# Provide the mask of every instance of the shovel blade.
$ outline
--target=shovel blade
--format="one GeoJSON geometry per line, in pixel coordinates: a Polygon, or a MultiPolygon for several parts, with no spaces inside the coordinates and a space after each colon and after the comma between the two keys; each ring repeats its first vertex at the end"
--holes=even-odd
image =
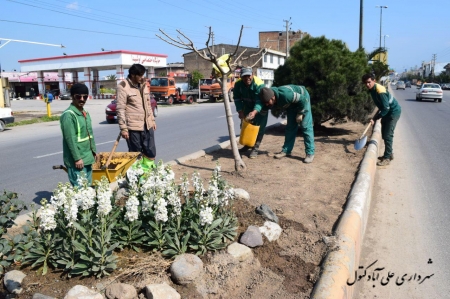
{"type": "Polygon", "coordinates": [[[354,145],[354,149],[357,150],[361,150],[366,144],[367,140],[367,136],[364,136],[364,137],[357,140],[356,141],[354,145]]]}

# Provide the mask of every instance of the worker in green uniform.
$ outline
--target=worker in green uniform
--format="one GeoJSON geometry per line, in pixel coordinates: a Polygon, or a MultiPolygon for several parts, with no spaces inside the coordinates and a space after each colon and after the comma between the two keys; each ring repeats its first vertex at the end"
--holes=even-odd
{"type": "Polygon", "coordinates": [[[70,183],[74,186],[78,186],[78,178],[81,172],[85,172],[90,186],[92,183],[92,166],[95,162],[96,148],[92,127],[91,119],[89,113],[83,108],[89,96],[89,91],[86,85],[77,83],[71,87],[70,91],[72,99],[71,105],[61,114],[60,121],[60,125],[63,137],[63,157],[64,163],[67,168],[68,175],[70,183]]]}
{"type": "Polygon", "coordinates": [[[367,88],[375,104],[379,110],[371,120],[372,125],[379,119],[381,118],[381,122],[382,128],[381,127],[382,138],[385,144],[385,150],[383,156],[378,159],[381,160],[377,162],[377,166],[387,166],[394,157],[393,152],[393,143],[394,131],[401,114],[401,108],[397,101],[384,86],[376,83],[375,78],[372,74],[366,74],[362,76],[362,81],[367,88]]]}
{"type": "Polygon", "coordinates": [[[241,69],[241,77],[235,84],[233,91],[233,96],[237,112],[241,121],[245,118],[252,121],[253,125],[260,126],[255,145],[253,148],[245,146],[238,151],[241,153],[251,150],[249,157],[252,158],[256,158],[258,154],[258,151],[264,135],[268,117],[268,110],[266,107],[262,106],[258,99],[260,89],[265,86],[261,79],[253,75],[252,68],[245,67],[241,69]]]}
{"type": "Polygon", "coordinates": [[[275,105],[280,108],[286,110],[287,118],[287,124],[285,134],[285,140],[281,151],[273,156],[278,159],[288,156],[290,156],[293,149],[298,128],[300,125],[304,140],[305,150],[306,156],[303,163],[312,163],[314,159],[315,149],[314,141],[313,120],[311,110],[310,98],[309,94],[304,86],[292,85],[287,85],[279,87],[262,88],[260,92],[260,100],[263,105],[271,109],[275,105]]]}

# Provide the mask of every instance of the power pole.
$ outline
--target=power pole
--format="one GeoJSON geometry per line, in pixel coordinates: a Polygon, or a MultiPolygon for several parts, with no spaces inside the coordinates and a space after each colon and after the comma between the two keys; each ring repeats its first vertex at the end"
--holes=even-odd
{"type": "Polygon", "coordinates": [[[289,56],[289,28],[290,24],[289,23],[291,19],[291,18],[288,20],[283,20],[286,24],[285,23],[286,31],[286,58],[290,57],[289,56]]]}
{"type": "Polygon", "coordinates": [[[433,54],[432,57],[431,73],[433,80],[435,76],[435,66],[437,54],[433,54]]]}
{"type": "Polygon", "coordinates": [[[212,51],[214,54],[214,32],[211,32],[212,46],[212,51]]]}
{"type": "Polygon", "coordinates": [[[359,33],[359,49],[362,49],[363,47],[363,4],[364,0],[360,0],[360,16],[359,33]]]}

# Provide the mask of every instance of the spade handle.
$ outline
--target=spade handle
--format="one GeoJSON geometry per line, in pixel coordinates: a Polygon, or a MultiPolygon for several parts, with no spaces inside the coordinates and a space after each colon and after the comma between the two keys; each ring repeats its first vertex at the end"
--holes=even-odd
{"type": "Polygon", "coordinates": [[[371,122],[369,122],[369,123],[359,139],[362,139],[367,132],[371,125],[371,122]]]}

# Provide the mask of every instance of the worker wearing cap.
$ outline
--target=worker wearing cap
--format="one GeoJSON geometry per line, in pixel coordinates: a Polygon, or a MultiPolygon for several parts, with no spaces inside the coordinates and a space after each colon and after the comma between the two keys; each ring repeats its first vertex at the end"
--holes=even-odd
{"type": "Polygon", "coordinates": [[[83,108],[89,96],[89,91],[86,85],[80,83],[76,83],[71,87],[70,92],[72,99],[71,105],[61,114],[60,121],[60,125],[63,137],[63,159],[67,170],[70,183],[74,186],[78,186],[78,178],[81,172],[85,172],[89,184],[92,184],[92,165],[95,161],[96,149],[91,120],[89,113],[83,108]]]}
{"type": "Polygon", "coordinates": [[[372,125],[379,119],[381,118],[381,128],[382,138],[385,144],[385,150],[383,155],[377,163],[378,166],[385,166],[389,165],[391,160],[393,160],[393,143],[394,131],[401,114],[401,108],[396,99],[387,91],[385,87],[379,84],[375,83],[375,77],[371,74],[365,74],[362,78],[362,82],[367,88],[375,104],[379,110],[371,120],[372,125]]]}
{"type": "Polygon", "coordinates": [[[241,77],[235,84],[233,91],[233,96],[237,112],[241,121],[246,117],[251,120],[253,125],[260,126],[255,145],[253,148],[245,146],[238,151],[243,153],[251,149],[249,157],[252,158],[256,158],[258,154],[258,150],[264,135],[268,117],[268,110],[266,107],[262,106],[258,99],[260,90],[265,86],[261,79],[253,75],[252,68],[246,67],[241,69],[241,77]]]}
{"type": "Polygon", "coordinates": [[[280,159],[286,156],[290,156],[293,149],[298,128],[300,125],[304,140],[305,150],[306,156],[303,163],[312,163],[314,159],[315,149],[314,141],[313,120],[311,110],[310,98],[309,94],[304,86],[292,85],[286,85],[280,87],[262,88],[260,94],[261,103],[266,107],[271,108],[276,105],[278,107],[286,110],[287,118],[287,124],[285,134],[285,141],[281,151],[273,156],[278,159],[280,159]]]}

